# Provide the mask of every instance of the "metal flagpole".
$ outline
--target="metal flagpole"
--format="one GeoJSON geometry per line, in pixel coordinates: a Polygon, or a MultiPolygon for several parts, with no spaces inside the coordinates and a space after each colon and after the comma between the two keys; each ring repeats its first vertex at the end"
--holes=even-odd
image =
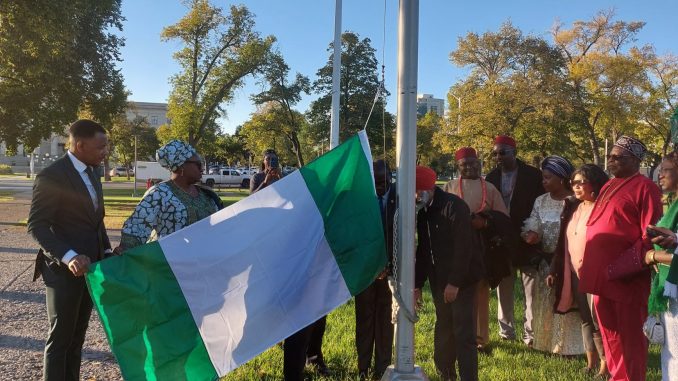
{"type": "Polygon", "coordinates": [[[401,296],[401,302],[398,309],[395,340],[395,365],[390,366],[382,377],[382,381],[405,380],[428,380],[422,370],[414,364],[414,321],[407,317],[414,311],[414,265],[415,243],[415,222],[416,218],[415,203],[416,124],[416,99],[417,89],[419,0],[401,0],[399,8],[398,51],[397,145],[396,150],[398,203],[397,226],[397,254],[396,287],[401,296]]]}
{"type": "Polygon", "coordinates": [[[339,121],[340,99],[340,79],[341,57],[341,34],[342,0],[336,0],[335,19],[335,25],[333,49],[333,61],[332,84],[331,124],[330,145],[331,149],[339,145],[339,121]]]}

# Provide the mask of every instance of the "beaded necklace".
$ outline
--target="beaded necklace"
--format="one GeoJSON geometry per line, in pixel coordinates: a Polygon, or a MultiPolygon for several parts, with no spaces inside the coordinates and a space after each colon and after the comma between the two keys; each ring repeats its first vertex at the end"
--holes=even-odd
{"type": "MultiPolygon", "coordinates": [[[[484,179],[480,178],[480,180],[482,195],[481,202],[479,208],[473,213],[478,213],[480,212],[485,208],[487,200],[487,195],[486,184],[484,179]]],[[[460,177],[459,182],[459,197],[463,199],[464,199],[463,188],[463,178],[460,177]]]]}

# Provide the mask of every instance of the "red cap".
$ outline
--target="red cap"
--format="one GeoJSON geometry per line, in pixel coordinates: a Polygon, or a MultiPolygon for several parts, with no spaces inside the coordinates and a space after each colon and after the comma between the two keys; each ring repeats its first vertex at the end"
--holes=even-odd
{"type": "Polygon", "coordinates": [[[502,135],[495,137],[494,144],[500,144],[510,146],[514,148],[516,148],[516,143],[514,139],[508,136],[502,135]]]}
{"type": "Polygon", "coordinates": [[[435,171],[428,167],[422,166],[416,166],[416,190],[431,190],[435,185],[437,178],[435,171]]]}
{"type": "Polygon", "coordinates": [[[464,158],[477,158],[477,155],[476,150],[470,147],[464,147],[462,148],[461,148],[455,152],[455,160],[460,160],[464,158]]]}

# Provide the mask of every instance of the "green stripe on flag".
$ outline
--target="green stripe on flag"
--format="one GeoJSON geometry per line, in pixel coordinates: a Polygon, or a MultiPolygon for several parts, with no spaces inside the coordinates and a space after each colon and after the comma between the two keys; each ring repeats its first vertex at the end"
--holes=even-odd
{"type": "Polygon", "coordinates": [[[359,135],[355,135],[328,153],[300,169],[302,175],[324,221],[325,236],[348,288],[351,294],[355,295],[369,286],[386,265],[387,259],[382,224],[371,171],[371,164],[366,158],[361,145],[359,135]]]}
{"type": "Polygon", "coordinates": [[[153,242],[125,252],[122,256],[112,258],[93,264],[86,278],[95,305],[99,313],[111,347],[119,362],[122,374],[126,380],[214,380],[218,378],[183,294],[159,244],[153,242]]]}

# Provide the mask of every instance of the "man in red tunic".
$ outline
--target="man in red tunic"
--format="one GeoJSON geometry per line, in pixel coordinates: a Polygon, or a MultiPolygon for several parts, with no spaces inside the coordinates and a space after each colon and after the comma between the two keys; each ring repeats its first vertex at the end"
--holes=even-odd
{"type": "Polygon", "coordinates": [[[615,177],[602,188],[588,222],[587,241],[580,274],[579,291],[593,294],[605,350],[606,359],[612,380],[645,381],[648,342],[641,330],[647,315],[647,303],[650,287],[650,270],[644,266],[642,255],[651,247],[645,232],[647,225],[655,223],[662,215],[661,192],[653,182],[639,174],[640,163],[646,152],[646,147],[639,140],[623,135],[615,144],[607,158],[609,170],[615,177]]]}

